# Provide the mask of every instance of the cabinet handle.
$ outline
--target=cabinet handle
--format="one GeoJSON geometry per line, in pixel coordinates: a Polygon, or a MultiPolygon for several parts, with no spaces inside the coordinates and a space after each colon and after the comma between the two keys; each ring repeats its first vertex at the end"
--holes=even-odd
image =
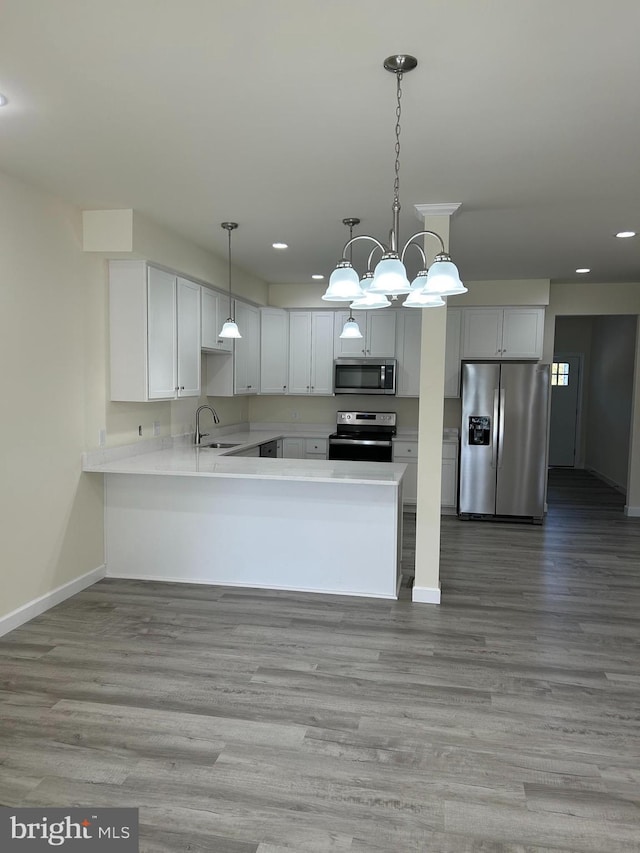
{"type": "Polygon", "coordinates": [[[185,388],[185,386],[180,386],[180,390],[184,390],[185,388]]]}
{"type": "Polygon", "coordinates": [[[285,385],[283,385],[283,390],[286,390],[287,386],[285,385]]]}
{"type": "Polygon", "coordinates": [[[307,384],[306,389],[309,390],[310,386],[308,385],[307,384]]]}

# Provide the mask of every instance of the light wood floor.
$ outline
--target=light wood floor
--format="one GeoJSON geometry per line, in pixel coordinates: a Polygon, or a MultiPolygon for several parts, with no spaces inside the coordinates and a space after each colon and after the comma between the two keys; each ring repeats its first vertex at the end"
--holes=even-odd
{"type": "Polygon", "coordinates": [[[442,606],[410,605],[411,517],[407,518],[405,564],[408,580],[399,602],[110,580],[99,583],[0,640],[0,805],[139,806],[143,853],[290,853],[294,851],[350,851],[354,853],[549,853],[555,851],[626,853],[640,850],[640,521],[623,517],[621,496],[584,473],[555,471],[551,475],[549,516],[543,527],[442,518],[442,606]]]}

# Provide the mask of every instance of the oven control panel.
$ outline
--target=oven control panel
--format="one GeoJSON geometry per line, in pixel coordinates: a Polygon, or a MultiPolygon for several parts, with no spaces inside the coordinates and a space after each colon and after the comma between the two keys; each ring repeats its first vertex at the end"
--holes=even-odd
{"type": "Polygon", "coordinates": [[[396,412],[371,412],[349,411],[339,411],[337,414],[337,425],[362,426],[396,427],[396,412]]]}

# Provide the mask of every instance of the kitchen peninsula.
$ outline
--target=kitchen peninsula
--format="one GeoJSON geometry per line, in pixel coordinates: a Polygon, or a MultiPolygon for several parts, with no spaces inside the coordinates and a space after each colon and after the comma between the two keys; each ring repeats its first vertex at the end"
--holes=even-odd
{"type": "Polygon", "coordinates": [[[406,466],[402,464],[231,456],[282,436],[274,432],[248,432],[221,436],[232,448],[199,447],[169,439],[165,448],[128,455],[119,447],[109,460],[109,451],[85,454],[83,470],[104,475],[106,576],[160,581],[215,584],[392,598],[398,597],[402,540],[402,481],[406,466]]]}

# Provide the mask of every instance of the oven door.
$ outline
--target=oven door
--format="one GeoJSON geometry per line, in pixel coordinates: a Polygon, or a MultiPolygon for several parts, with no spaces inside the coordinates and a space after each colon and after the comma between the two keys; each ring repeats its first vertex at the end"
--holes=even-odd
{"type": "Polygon", "coordinates": [[[367,439],[340,437],[329,437],[329,460],[391,462],[393,453],[392,442],[388,440],[367,439]]]}

